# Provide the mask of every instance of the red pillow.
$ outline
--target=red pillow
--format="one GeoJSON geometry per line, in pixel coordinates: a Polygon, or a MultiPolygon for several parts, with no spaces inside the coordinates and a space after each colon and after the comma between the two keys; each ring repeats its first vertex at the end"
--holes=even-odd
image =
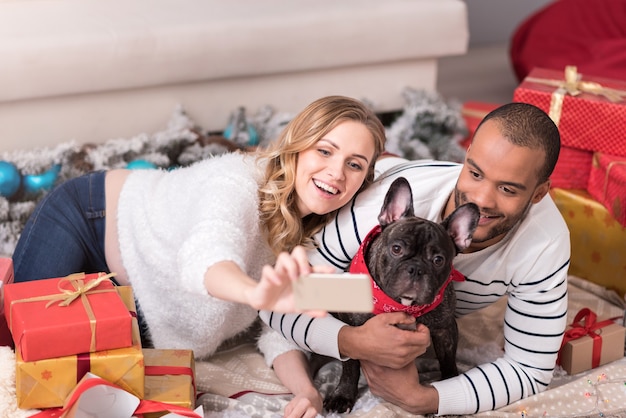
{"type": "Polygon", "coordinates": [[[510,56],[517,79],[521,82],[531,69],[535,67],[563,70],[566,65],[576,65],[579,73],[615,79],[626,79],[626,0],[558,0],[549,4],[523,21],[513,33],[510,48],[510,56]]]}

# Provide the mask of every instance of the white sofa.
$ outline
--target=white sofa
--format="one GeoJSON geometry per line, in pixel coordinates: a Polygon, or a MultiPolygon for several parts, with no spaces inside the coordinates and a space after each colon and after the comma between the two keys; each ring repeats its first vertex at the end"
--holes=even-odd
{"type": "Polygon", "coordinates": [[[279,111],[295,112],[317,97],[329,94],[343,94],[370,100],[378,111],[400,110],[404,104],[401,93],[406,86],[435,90],[438,57],[465,54],[469,38],[466,5],[461,0],[75,0],[0,0],[0,151],[53,145],[62,141],[95,142],[161,129],[179,103],[193,120],[206,130],[220,130],[225,128],[229,114],[240,105],[253,112],[264,105],[270,105],[279,111]]]}

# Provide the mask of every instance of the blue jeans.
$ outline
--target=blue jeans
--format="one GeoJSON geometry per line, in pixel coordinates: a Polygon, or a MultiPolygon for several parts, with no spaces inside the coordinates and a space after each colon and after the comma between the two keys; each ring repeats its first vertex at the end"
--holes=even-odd
{"type": "Polygon", "coordinates": [[[104,250],[105,216],[105,171],[98,171],[71,179],[59,185],[41,200],[28,220],[20,236],[13,255],[15,281],[18,282],[65,276],[78,272],[94,273],[99,272],[109,273],[104,250]]]}
{"type": "MultiPolygon", "coordinates": [[[[20,282],[60,277],[79,272],[92,273],[110,273],[105,256],[105,221],[106,211],[105,188],[105,171],[98,171],[70,179],[56,187],[41,200],[29,218],[21,234],[13,254],[14,274],[14,282],[20,282]]],[[[142,347],[152,347],[149,333],[136,299],[137,317],[141,333],[142,347]]]]}

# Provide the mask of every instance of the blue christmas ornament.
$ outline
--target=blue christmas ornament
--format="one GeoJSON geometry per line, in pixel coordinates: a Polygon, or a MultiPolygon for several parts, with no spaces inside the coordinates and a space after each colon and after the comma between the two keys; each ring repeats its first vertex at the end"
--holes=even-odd
{"type": "Polygon", "coordinates": [[[259,137],[255,128],[250,123],[249,125],[246,119],[245,108],[239,107],[230,117],[229,123],[223,133],[224,137],[242,146],[254,146],[259,144],[259,137]]]}
{"type": "Polygon", "coordinates": [[[44,190],[50,190],[54,185],[58,177],[61,168],[61,164],[54,164],[51,168],[44,172],[40,174],[28,174],[23,177],[23,182],[24,192],[34,194],[44,190]]]}
{"type": "Polygon", "coordinates": [[[13,164],[9,162],[5,161],[0,161],[0,195],[6,197],[10,197],[14,195],[18,190],[20,186],[21,180],[21,176],[17,167],[13,164]]]}
{"type": "Polygon", "coordinates": [[[138,159],[131,161],[127,164],[126,168],[129,169],[156,169],[157,167],[155,164],[146,160],[141,159],[138,159]]]}

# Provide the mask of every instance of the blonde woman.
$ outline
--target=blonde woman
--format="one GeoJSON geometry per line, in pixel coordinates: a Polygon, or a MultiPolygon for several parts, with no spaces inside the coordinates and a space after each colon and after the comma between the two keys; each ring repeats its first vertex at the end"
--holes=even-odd
{"type": "MultiPolygon", "coordinates": [[[[374,162],[384,149],[385,131],[379,119],[362,102],[342,96],[331,96],[314,101],[290,122],[272,148],[252,154],[233,153],[211,158],[177,170],[117,170],[90,173],[63,183],[43,198],[27,223],[14,252],[15,281],[24,281],[63,276],[76,272],[115,272],[117,283],[132,286],[138,305],[144,346],[192,349],[198,359],[211,355],[222,342],[250,327],[260,309],[295,313],[291,281],[312,271],[329,271],[327,267],[310,266],[304,249],[314,245],[313,237],[338,209],[350,201],[357,191],[372,181],[374,162]]],[[[313,394],[305,369],[301,368],[302,374],[289,375],[286,384],[297,395],[288,410],[295,416],[308,416],[321,410],[321,402],[313,394]]],[[[284,349],[275,348],[270,355],[270,363],[278,356],[287,364],[302,364],[302,354],[282,354],[284,349]]]]}

